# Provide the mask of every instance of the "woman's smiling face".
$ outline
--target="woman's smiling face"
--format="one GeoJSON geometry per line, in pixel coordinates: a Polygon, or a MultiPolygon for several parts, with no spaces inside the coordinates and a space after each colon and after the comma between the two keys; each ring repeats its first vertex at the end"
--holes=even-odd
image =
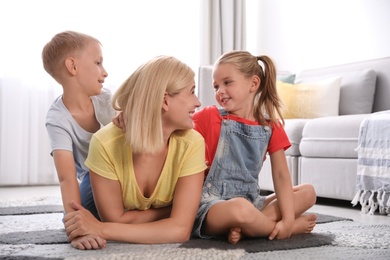
{"type": "Polygon", "coordinates": [[[178,93],[173,95],[166,94],[166,98],[168,102],[169,109],[165,115],[165,122],[176,130],[181,129],[193,129],[193,120],[192,118],[196,108],[200,107],[201,103],[195,94],[195,83],[193,80],[192,84],[187,86],[178,93]]]}

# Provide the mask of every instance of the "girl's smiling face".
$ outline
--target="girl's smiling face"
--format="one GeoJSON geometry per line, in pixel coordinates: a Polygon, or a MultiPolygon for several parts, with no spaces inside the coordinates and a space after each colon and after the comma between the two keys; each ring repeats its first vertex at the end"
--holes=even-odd
{"type": "Polygon", "coordinates": [[[240,117],[249,119],[253,117],[252,114],[255,94],[257,89],[259,86],[258,82],[253,80],[254,77],[247,77],[237,70],[234,64],[228,63],[220,64],[215,68],[213,74],[214,81],[213,83],[215,91],[215,98],[220,106],[230,113],[240,117]]]}

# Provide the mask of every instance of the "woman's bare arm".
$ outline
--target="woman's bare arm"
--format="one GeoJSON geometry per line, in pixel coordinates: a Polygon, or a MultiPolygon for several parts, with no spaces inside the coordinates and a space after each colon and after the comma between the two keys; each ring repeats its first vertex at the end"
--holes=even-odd
{"type": "Polygon", "coordinates": [[[128,223],[141,223],[150,222],[169,217],[171,211],[171,207],[156,209],[144,210],[140,211],[138,210],[124,211],[121,189],[119,181],[105,178],[91,171],[90,176],[96,205],[101,219],[105,222],[128,223]]]}
{"type": "MultiPolygon", "coordinates": [[[[105,239],[124,242],[152,244],[157,243],[171,243],[182,242],[188,240],[191,234],[193,225],[200,200],[204,176],[203,172],[193,175],[179,178],[176,188],[170,217],[153,222],[138,224],[129,224],[109,222],[100,222],[93,218],[90,213],[78,205],[74,205],[77,211],[70,214],[65,219],[65,226],[69,240],[73,240],[77,237],[85,235],[96,235],[105,239]]],[[[113,206],[117,207],[117,201],[115,201],[113,206]]]]}

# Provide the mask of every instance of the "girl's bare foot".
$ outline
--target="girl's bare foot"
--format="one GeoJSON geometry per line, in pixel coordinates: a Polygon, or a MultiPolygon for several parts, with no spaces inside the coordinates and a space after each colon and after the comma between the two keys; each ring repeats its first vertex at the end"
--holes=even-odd
{"type": "Polygon", "coordinates": [[[242,236],[241,229],[239,228],[231,228],[229,233],[228,238],[229,243],[234,244],[236,244],[241,240],[242,236]]]}
{"type": "Polygon", "coordinates": [[[309,233],[313,230],[316,224],[317,216],[314,214],[305,214],[307,215],[302,215],[296,219],[293,227],[292,234],[296,234],[309,233]]]}

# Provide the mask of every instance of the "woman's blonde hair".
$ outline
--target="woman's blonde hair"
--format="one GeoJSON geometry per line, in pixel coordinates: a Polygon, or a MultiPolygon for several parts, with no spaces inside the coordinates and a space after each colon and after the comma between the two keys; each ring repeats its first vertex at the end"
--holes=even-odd
{"type": "Polygon", "coordinates": [[[194,81],[195,72],[187,65],[175,58],[170,56],[157,56],[139,67],[120,87],[113,96],[112,102],[113,108],[124,113],[124,122],[126,125],[126,130],[125,135],[126,143],[130,145],[134,153],[154,153],[160,151],[164,146],[162,123],[162,106],[165,93],[172,95],[178,94],[179,92],[194,81]]]}
{"type": "Polygon", "coordinates": [[[224,64],[229,63],[234,65],[238,71],[242,73],[246,77],[250,77],[257,75],[260,79],[260,87],[259,87],[254,100],[254,113],[253,115],[258,122],[263,125],[265,124],[266,120],[270,120],[271,122],[276,123],[281,119],[284,125],[284,120],[281,113],[282,103],[277,93],[276,82],[276,69],[272,59],[267,56],[254,56],[246,51],[232,51],[224,54],[218,59],[214,65],[214,68],[220,64],[224,64]],[[262,63],[262,67],[259,63],[260,60],[262,63]]]}
{"type": "Polygon", "coordinates": [[[42,56],[43,66],[47,73],[52,76],[55,80],[59,80],[58,76],[61,69],[65,67],[65,63],[64,62],[67,57],[74,55],[78,52],[83,50],[91,41],[96,42],[100,45],[102,44],[95,38],[86,34],[81,33],[73,31],[65,31],[55,35],[44,47],[42,51],[42,56]]]}

